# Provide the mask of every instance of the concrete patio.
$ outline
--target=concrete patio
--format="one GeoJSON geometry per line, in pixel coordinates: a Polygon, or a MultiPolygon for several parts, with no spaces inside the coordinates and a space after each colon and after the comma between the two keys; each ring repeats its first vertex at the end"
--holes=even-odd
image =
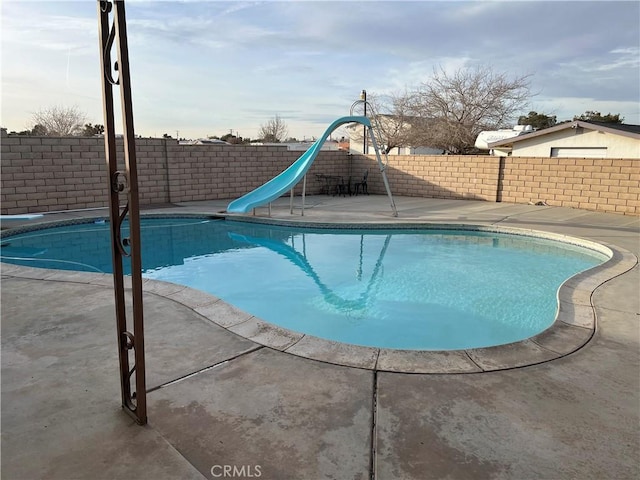
{"type": "MultiPolygon", "coordinates": [[[[476,373],[448,374],[406,373],[342,366],[298,356],[242,337],[208,320],[208,316],[246,315],[210,296],[176,285],[145,282],[145,315],[149,425],[140,427],[121,411],[113,293],[110,276],[27,268],[2,264],[1,298],[2,318],[2,479],[193,479],[209,478],[316,479],[567,479],[571,478],[628,479],[640,477],[640,269],[634,256],[640,255],[640,218],[559,207],[402,197],[395,199],[400,216],[394,219],[386,196],[308,197],[304,217],[300,217],[300,197],[292,217],[287,197],[274,202],[272,218],[283,221],[471,224],[515,227],[569,235],[613,245],[632,253],[633,263],[596,288],[589,300],[597,320],[594,337],[576,352],[538,365],[476,373]]],[[[216,213],[225,210],[226,200],[168,205],[153,209],[152,213],[216,213]]],[[[104,216],[107,210],[48,213],[42,221],[104,216]]]]}

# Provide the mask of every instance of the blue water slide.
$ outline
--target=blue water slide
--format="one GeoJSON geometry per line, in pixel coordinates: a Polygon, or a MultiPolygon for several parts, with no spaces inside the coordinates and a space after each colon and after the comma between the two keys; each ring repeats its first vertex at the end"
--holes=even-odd
{"type": "Polygon", "coordinates": [[[342,125],[348,123],[359,123],[369,127],[371,126],[370,121],[367,117],[361,116],[346,116],[338,119],[331,124],[320,138],[289,167],[280,174],[259,187],[239,198],[229,203],[227,207],[227,212],[232,213],[246,213],[254,208],[267,204],[278,198],[295,186],[305,175],[316,158],[323,144],[333,131],[342,125]]]}

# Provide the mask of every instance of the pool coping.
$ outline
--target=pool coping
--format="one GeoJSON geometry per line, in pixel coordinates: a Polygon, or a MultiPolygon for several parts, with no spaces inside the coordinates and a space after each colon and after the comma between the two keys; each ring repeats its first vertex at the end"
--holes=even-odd
{"type": "MultiPolygon", "coordinates": [[[[592,298],[594,291],[604,283],[630,270],[639,262],[632,252],[606,242],[589,240],[573,236],[537,230],[483,224],[423,222],[415,223],[379,222],[353,223],[332,223],[231,215],[183,214],[144,214],[143,218],[217,218],[222,220],[308,228],[405,229],[442,229],[502,233],[554,240],[580,246],[611,257],[602,264],[572,276],[561,285],[557,293],[558,308],[554,323],[541,333],[522,341],[498,346],[461,350],[430,351],[426,350],[406,350],[359,346],[325,339],[297,332],[269,323],[226,302],[211,294],[182,285],[157,280],[143,279],[143,291],[170,299],[190,308],[217,326],[260,345],[300,357],[337,365],[379,371],[427,374],[463,374],[496,371],[524,367],[543,363],[567,356],[583,348],[592,338],[597,328],[597,317],[592,298]]],[[[2,262],[2,275],[42,280],[74,282],[113,287],[113,274],[45,269],[15,265],[2,262]]],[[[30,231],[65,225],[94,222],[105,217],[96,217],[39,223],[2,231],[0,238],[30,231]]],[[[125,288],[130,288],[130,277],[125,277],[125,288]]]]}

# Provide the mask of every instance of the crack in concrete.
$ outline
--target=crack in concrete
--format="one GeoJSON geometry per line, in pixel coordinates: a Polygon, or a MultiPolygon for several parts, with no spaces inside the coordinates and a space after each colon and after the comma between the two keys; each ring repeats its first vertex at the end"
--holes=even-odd
{"type": "Polygon", "coordinates": [[[377,442],[377,402],[378,380],[378,371],[373,369],[373,378],[372,401],[371,441],[370,458],[370,479],[375,480],[376,476],[376,459],[377,448],[376,450],[377,442]]]}
{"type": "Polygon", "coordinates": [[[257,351],[265,347],[262,345],[257,345],[249,349],[234,356],[224,360],[208,366],[202,368],[190,373],[186,374],[175,379],[161,384],[157,386],[147,389],[147,394],[152,392],[172,385],[205,372],[219,367],[230,362],[246,355],[257,351]]]}

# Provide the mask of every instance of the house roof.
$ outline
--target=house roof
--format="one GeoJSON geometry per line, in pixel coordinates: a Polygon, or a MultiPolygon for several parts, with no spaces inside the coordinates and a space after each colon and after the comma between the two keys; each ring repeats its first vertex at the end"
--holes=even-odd
{"type": "Polygon", "coordinates": [[[531,133],[494,142],[487,144],[491,148],[509,146],[517,142],[549,134],[567,129],[584,128],[590,130],[599,131],[637,139],[640,139],[640,125],[603,123],[582,121],[578,119],[573,121],[567,122],[531,133]]]}
{"type": "Polygon", "coordinates": [[[640,134],[640,125],[626,124],[617,124],[597,122],[586,122],[597,126],[604,127],[608,127],[617,130],[624,131],[632,133],[640,134]]]}

